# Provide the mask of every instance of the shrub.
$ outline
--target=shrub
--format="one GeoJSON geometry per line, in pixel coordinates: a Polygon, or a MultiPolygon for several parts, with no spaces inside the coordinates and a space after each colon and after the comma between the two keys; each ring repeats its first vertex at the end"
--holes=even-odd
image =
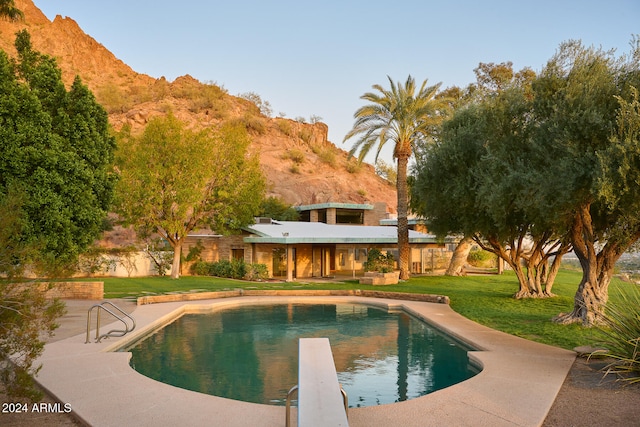
{"type": "Polygon", "coordinates": [[[256,135],[263,135],[266,131],[266,127],[262,118],[257,116],[250,113],[245,113],[243,117],[232,120],[232,123],[237,123],[241,125],[250,133],[256,135]]]}
{"type": "Polygon", "coordinates": [[[603,345],[610,351],[605,355],[615,360],[607,368],[607,372],[612,372],[617,374],[625,381],[632,383],[640,382],[640,315],[637,310],[640,305],[640,289],[635,285],[632,291],[625,292],[621,291],[617,300],[608,302],[603,319],[603,324],[600,329],[605,337],[603,345]]]}
{"type": "Polygon", "coordinates": [[[259,281],[268,279],[269,275],[268,269],[265,264],[247,264],[247,270],[245,276],[245,280],[255,281],[259,281]]]}
{"type": "Polygon", "coordinates": [[[304,152],[298,149],[289,149],[283,156],[283,158],[289,159],[295,163],[295,164],[299,164],[303,163],[305,159],[305,155],[304,152]]]}
{"type": "Polygon", "coordinates": [[[361,168],[362,167],[360,163],[354,160],[349,160],[346,165],[346,169],[348,173],[354,174],[360,172],[361,168]]]}
{"type": "Polygon", "coordinates": [[[311,140],[313,133],[311,129],[306,127],[300,130],[298,134],[299,138],[303,140],[304,142],[309,143],[311,140]]]}
{"type": "Polygon", "coordinates": [[[0,352],[2,359],[0,365],[0,382],[9,400],[24,398],[40,401],[43,393],[35,386],[33,378],[38,372],[41,366],[38,362],[38,357],[43,353],[46,337],[51,337],[58,326],[55,320],[66,312],[65,304],[57,299],[52,300],[46,297],[46,290],[42,289],[29,283],[14,284],[1,281],[0,287],[0,352]],[[9,355],[15,356],[12,360],[7,359],[9,355]]]}
{"type": "Polygon", "coordinates": [[[318,155],[321,161],[332,166],[335,166],[336,160],[336,156],[334,151],[330,148],[325,148],[318,153],[318,155]]]}
{"type": "Polygon", "coordinates": [[[222,260],[215,262],[198,261],[191,266],[191,273],[197,275],[250,280],[264,280],[268,278],[268,267],[264,264],[254,264],[246,263],[242,260],[233,259],[235,260],[222,260]]]}
{"type": "Polygon", "coordinates": [[[213,268],[212,270],[213,263],[208,262],[204,261],[197,261],[190,266],[190,270],[191,274],[195,275],[204,276],[210,276],[214,274],[212,274],[213,268]]]}
{"type": "Polygon", "coordinates": [[[270,196],[262,201],[260,208],[259,215],[261,217],[266,217],[283,221],[297,221],[301,218],[299,212],[290,205],[286,203],[282,200],[276,197],[270,196]]]}
{"type": "Polygon", "coordinates": [[[367,260],[364,264],[364,271],[375,271],[383,273],[393,272],[395,265],[395,260],[392,253],[382,254],[380,250],[376,248],[373,248],[368,251],[367,260]]]}
{"type": "Polygon", "coordinates": [[[471,250],[467,258],[467,262],[471,265],[475,267],[481,267],[486,268],[495,266],[495,256],[489,252],[478,249],[474,249],[476,250],[471,250]]]}
{"type": "Polygon", "coordinates": [[[263,100],[257,93],[253,92],[246,92],[238,95],[238,96],[253,103],[259,109],[260,113],[268,117],[271,117],[273,113],[273,110],[269,102],[270,101],[263,100]]]}
{"type": "Polygon", "coordinates": [[[228,113],[228,105],[224,98],[226,92],[215,84],[206,84],[194,83],[172,88],[172,95],[178,98],[189,100],[189,110],[195,113],[203,111],[211,112],[214,117],[222,119],[226,117],[228,113]]]}
{"type": "Polygon", "coordinates": [[[225,260],[220,260],[220,261],[213,263],[211,267],[211,275],[218,277],[231,278],[232,276],[233,270],[232,266],[231,261],[225,260]]]}
{"type": "Polygon", "coordinates": [[[276,120],[276,121],[278,128],[282,133],[288,136],[293,136],[293,127],[290,121],[286,119],[280,119],[280,118],[276,120]]]}
{"type": "Polygon", "coordinates": [[[246,266],[244,261],[235,259],[231,261],[227,260],[221,260],[217,262],[212,264],[212,275],[219,277],[238,279],[244,278],[246,271],[246,266]]]}
{"type": "Polygon", "coordinates": [[[115,113],[127,111],[131,106],[131,101],[126,93],[119,87],[112,83],[108,83],[97,90],[96,97],[100,103],[108,113],[115,113]]]}
{"type": "Polygon", "coordinates": [[[297,164],[293,164],[289,169],[290,172],[294,174],[300,174],[300,169],[298,165],[297,164]]]}

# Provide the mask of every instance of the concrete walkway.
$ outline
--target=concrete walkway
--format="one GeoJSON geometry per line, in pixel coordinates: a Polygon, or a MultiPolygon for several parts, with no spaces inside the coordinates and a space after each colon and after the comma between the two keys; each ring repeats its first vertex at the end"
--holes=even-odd
{"type": "MultiPolygon", "coordinates": [[[[61,326],[56,335],[46,346],[40,361],[44,365],[36,380],[61,402],[70,404],[74,415],[91,426],[135,425],[140,426],[206,425],[223,426],[283,426],[286,408],[235,401],[184,390],[155,381],[139,374],[128,365],[130,353],[110,351],[161,326],[185,311],[209,311],[222,305],[292,303],[362,303],[403,309],[436,325],[450,334],[481,350],[470,352],[470,357],[483,367],[482,372],[469,380],[419,398],[395,404],[349,409],[349,425],[368,427],[396,425],[411,426],[541,426],[575,358],[574,352],[532,342],[490,329],[460,316],[444,304],[357,297],[324,297],[245,297],[136,306],[132,302],[120,301],[115,303],[135,316],[137,326],[134,332],[124,338],[110,338],[99,344],[85,344],[86,314],[93,301],[68,301],[68,313],[61,321],[61,326]]],[[[103,320],[105,330],[116,327],[103,320]]]]}

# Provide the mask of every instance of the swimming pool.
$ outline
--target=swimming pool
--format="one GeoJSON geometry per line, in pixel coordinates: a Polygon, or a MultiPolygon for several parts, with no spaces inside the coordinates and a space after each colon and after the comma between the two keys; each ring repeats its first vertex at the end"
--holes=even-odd
{"type": "Polygon", "coordinates": [[[385,310],[370,305],[349,303],[329,304],[287,303],[280,304],[241,306],[222,308],[206,314],[185,314],[152,335],[124,349],[132,353],[131,366],[143,375],[178,387],[222,397],[256,403],[283,405],[287,391],[297,383],[298,339],[304,337],[329,337],[339,380],[349,396],[350,407],[372,406],[412,399],[466,380],[480,371],[469,362],[467,353],[470,349],[431,326],[401,311],[385,310]]]}

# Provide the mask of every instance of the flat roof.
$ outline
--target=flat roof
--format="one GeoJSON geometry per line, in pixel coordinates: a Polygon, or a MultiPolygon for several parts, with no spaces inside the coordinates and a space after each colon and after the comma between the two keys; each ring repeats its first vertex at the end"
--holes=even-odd
{"type": "MultiPolygon", "coordinates": [[[[387,219],[382,219],[380,220],[380,224],[386,226],[397,226],[398,222],[398,218],[391,218],[387,219]]],[[[421,224],[427,224],[427,222],[425,219],[417,218],[408,218],[408,224],[412,225],[421,224]]]]}
{"type": "MultiPolygon", "coordinates": [[[[279,221],[274,220],[269,224],[256,224],[246,227],[245,230],[255,235],[255,237],[245,237],[244,242],[249,243],[268,243],[289,244],[312,243],[346,243],[397,244],[397,227],[391,226],[374,226],[331,224],[319,222],[279,221]]],[[[409,243],[438,243],[437,236],[409,230],[409,243]]]]}
{"type": "Polygon", "coordinates": [[[342,203],[327,202],[329,203],[314,204],[294,206],[294,210],[301,211],[312,210],[334,208],[345,209],[374,210],[374,206],[369,204],[342,203]]]}

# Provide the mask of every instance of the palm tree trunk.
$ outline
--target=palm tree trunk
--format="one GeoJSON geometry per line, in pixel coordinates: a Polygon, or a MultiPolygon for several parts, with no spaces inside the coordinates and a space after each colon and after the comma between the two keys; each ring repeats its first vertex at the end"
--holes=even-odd
{"type": "Polygon", "coordinates": [[[397,158],[397,189],[398,233],[399,266],[400,270],[400,280],[406,280],[410,278],[409,262],[410,254],[409,238],[408,217],[408,196],[407,173],[408,162],[409,156],[400,154],[397,158]]]}

